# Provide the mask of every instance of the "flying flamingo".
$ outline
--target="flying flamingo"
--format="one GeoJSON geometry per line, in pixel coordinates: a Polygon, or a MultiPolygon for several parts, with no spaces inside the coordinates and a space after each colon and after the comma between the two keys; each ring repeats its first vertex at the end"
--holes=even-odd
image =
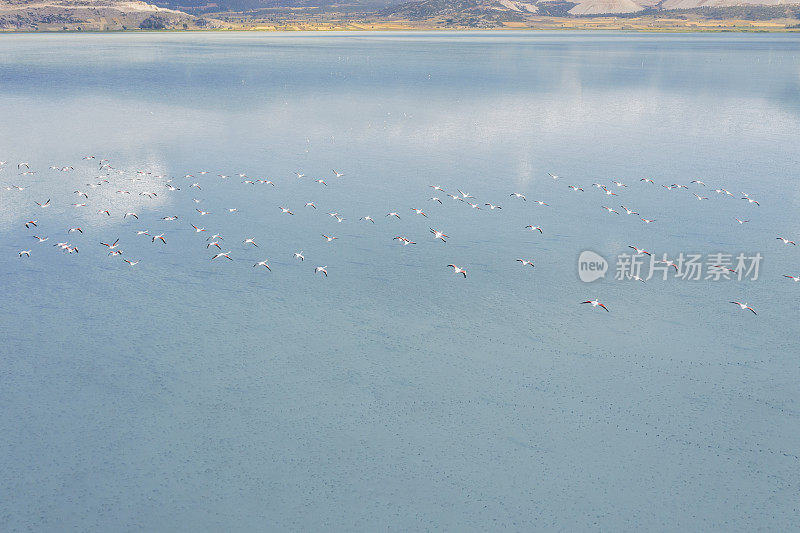
{"type": "Polygon", "coordinates": [[[457,266],[454,264],[449,264],[446,266],[451,267],[454,269],[454,274],[462,274],[465,279],[467,276],[466,270],[457,266]]]}
{"type": "Polygon", "coordinates": [[[439,239],[443,241],[444,242],[446,242],[445,237],[449,236],[433,228],[430,228],[430,232],[434,235],[434,239],[439,239]]]}
{"type": "Polygon", "coordinates": [[[748,303],[741,303],[737,301],[733,301],[729,302],[735,304],[739,306],[741,310],[749,310],[755,314],[757,315],[756,311],[751,307],[746,304],[748,303]]]}
{"type": "Polygon", "coordinates": [[[594,307],[601,307],[607,311],[608,312],[609,311],[607,307],[596,299],[594,300],[584,301],[580,303],[583,304],[590,304],[594,307]]]}

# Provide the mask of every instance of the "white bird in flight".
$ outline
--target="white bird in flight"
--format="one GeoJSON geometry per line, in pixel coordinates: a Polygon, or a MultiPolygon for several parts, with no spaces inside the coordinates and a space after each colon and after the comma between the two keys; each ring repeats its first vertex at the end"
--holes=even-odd
{"type": "Polygon", "coordinates": [[[754,204],[755,204],[760,207],[760,203],[754,199],[750,198],[746,196],[747,197],[742,197],[742,199],[746,199],[749,203],[754,204]]]}
{"type": "Polygon", "coordinates": [[[430,228],[430,232],[434,235],[434,239],[438,239],[444,241],[442,242],[446,242],[445,238],[449,236],[445,234],[444,233],[433,228],[430,228]]]}
{"type": "Polygon", "coordinates": [[[750,306],[749,307],[747,303],[741,303],[737,301],[733,301],[729,302],[735,304],[739,306],[741,310],[750,310],[753,314],[757,315],[756,311],[750,306]]]}
{"type": "Polygon", "coordinates": [[[607,307],[596,299],[593,300],[590,300],[581,302],[581,304],[591,304],[593,308],[594,307],[598,307],[598,306],[602,308],[608,312],[609,311],[607,307]]]}
{"type": "Polygon", "coordinates": [[[403,236],[397,236],[393,238],[393,240],[397,240],[404,246],[406,246],[410,244],[416,244],[416,242],[414,242],[407,238],[403,236]]]}
{"type": "Polygon", "coordinates": [[[465,279],[467,277],[467,273],[465,269],[459,267],[454,264],[450,264],[446,265],[454,269],[454,274],[462,274],[465,279]]]}

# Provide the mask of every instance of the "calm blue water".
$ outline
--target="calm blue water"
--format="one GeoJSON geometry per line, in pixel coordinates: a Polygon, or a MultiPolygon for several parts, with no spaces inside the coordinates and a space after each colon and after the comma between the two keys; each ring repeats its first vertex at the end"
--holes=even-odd
{"type": "Polygon", "coordinates": [[[236,34],[4,35],[0,42],[0,172],[0,334],[0,529],[49,531],[348,530],[743,530],[796,528],[800,442],[799,285],[782,275],[800,275],[800,250],[775,238],[800,239],[800,36],[644,35],[560,33],[279,35],[236,34]],[[757,281],[614,281],[614,258],[631,244],[659,253],[762,253],[757,281]],[[577,256],[588,248],[613,261],[606,279],[587,284],[578,279],[577,256]],[[434,184],[504,207],[475,210],[440,193],[443,205],[431,201],[434,184]],[[234,260],[211,260],[205,237],[217,231],[234,260]],[[117,240],[133,268],[98,243],[117,240]],[[50,245],[62,240],[80,248],[71,256],[50,245]],[[595,297],[607,305],[610,313],[578,303],[595,297]],[[647,225],[618,206],[625,205],[656,221],[647,225]],[[449,234],[448,243],[433,240],[429,226],[449,234]],[[135,230],[166,234],[166,246],[135,230]],[[448,262],[467,268],[468,278],[454,275],[448,262]],[[758,317],[729,303],[746,300],[758,317]],[[28,162],[35,174],[20,175],[18,162],[28,162]],[[606,196],[593,182],[607,184],[618,196],[606,196]],[[418,244],[402,247],[394,236],[407,236],[418,244]],[[315,266],[328,266],[329,278],[313,272],[315,266]],[[251,266],[268,258],[272,271],[251,266]],[[761,203],[741,201],[743,190],[761,203]],[[115,168],[99,171],[101,157],[115,168]],[[674,182],[691,189],[663,189],[674,182]]]}

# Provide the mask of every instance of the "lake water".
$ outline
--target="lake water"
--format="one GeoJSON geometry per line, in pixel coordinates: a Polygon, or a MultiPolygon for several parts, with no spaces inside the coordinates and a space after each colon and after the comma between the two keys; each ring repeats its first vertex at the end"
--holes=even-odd
{"type": "Polygon", "coordinates": [[[2,35],[0,44],[0,196],[0,334],[0,529],[50,531],[435,530],[788,530],[797,526],[800,459],[800,284],[782,276],[800,274],[800,250],[775,238],[800,239],[800,37],[791,35],[665,35],[497,32],[473,33],[2,35]],[[659,254],[762,254],[757,280],[615,280],[616,259],[633,244],[659,254]],[[588,249],[610,261],[606,278],[588,284],[578,278],[578,255],[588,249]],[[436,192],[429,185],[472,194],[481,211],[436,192]],[[133,268],[98,243],[117,240],[133,268]],[[206,247],[206,235],[222,233],[221,250],[206,247]],[[63,241],[80,248],[71,255],[49,245],[63,241]],[[597,297],[611,312],[579,303],[597,297]],[[748,302],[759,314],[742,311],[729,301],[748,302]],[[430,226],[446,232],[447,243],[434,240],[430,226]],[[449,262],[467,268],[467,278],[453,274],[449,262]],[[136,233],[165,234],[166,245],[136,233]],[[406,236],[418,244],[401,247],[394,236],[406,236]],[[230,249],[233,261],[209,258],[230,249]],[[251,266],[267,258],[272,271],[251,266]]]}

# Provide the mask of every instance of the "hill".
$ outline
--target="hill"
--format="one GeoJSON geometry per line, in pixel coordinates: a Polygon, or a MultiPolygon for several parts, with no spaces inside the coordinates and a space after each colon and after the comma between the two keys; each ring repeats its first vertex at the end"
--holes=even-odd
{"type": "MultiPolygon", "coordinates": [[[[726,9],[730,8],[730,15],[740,14],[744,8],[775,7],[770,13],[774,13],[777,18],[792,17],[800,5],[800,0],[528,0],[524,2],[513,0],[413,0],[380,10],[380,15],[392,19],[420,20],[479,17],[499,21],[511,21],[528,19],[530,15],[549,16],[583,16],[638,13],[650,15],[661,12],[671,12],[675,10],[701,10],[705,8],[715,8],[717,14],[726,19],[726,9]]],[[[702,11],[697,11],[698,15],[702,15],[702,11]]]]}
{"type": "Polygon", "coordinates": [[[81,0],[77,1],[59,0],[0,0],[0,29],[9,30],[28,30],[48,31],[71,30],[84,31],[142,29],[195,29],[215,26],[214,22],[199,18],[180,11],[161,7],[138,0],[81,0]]]}

